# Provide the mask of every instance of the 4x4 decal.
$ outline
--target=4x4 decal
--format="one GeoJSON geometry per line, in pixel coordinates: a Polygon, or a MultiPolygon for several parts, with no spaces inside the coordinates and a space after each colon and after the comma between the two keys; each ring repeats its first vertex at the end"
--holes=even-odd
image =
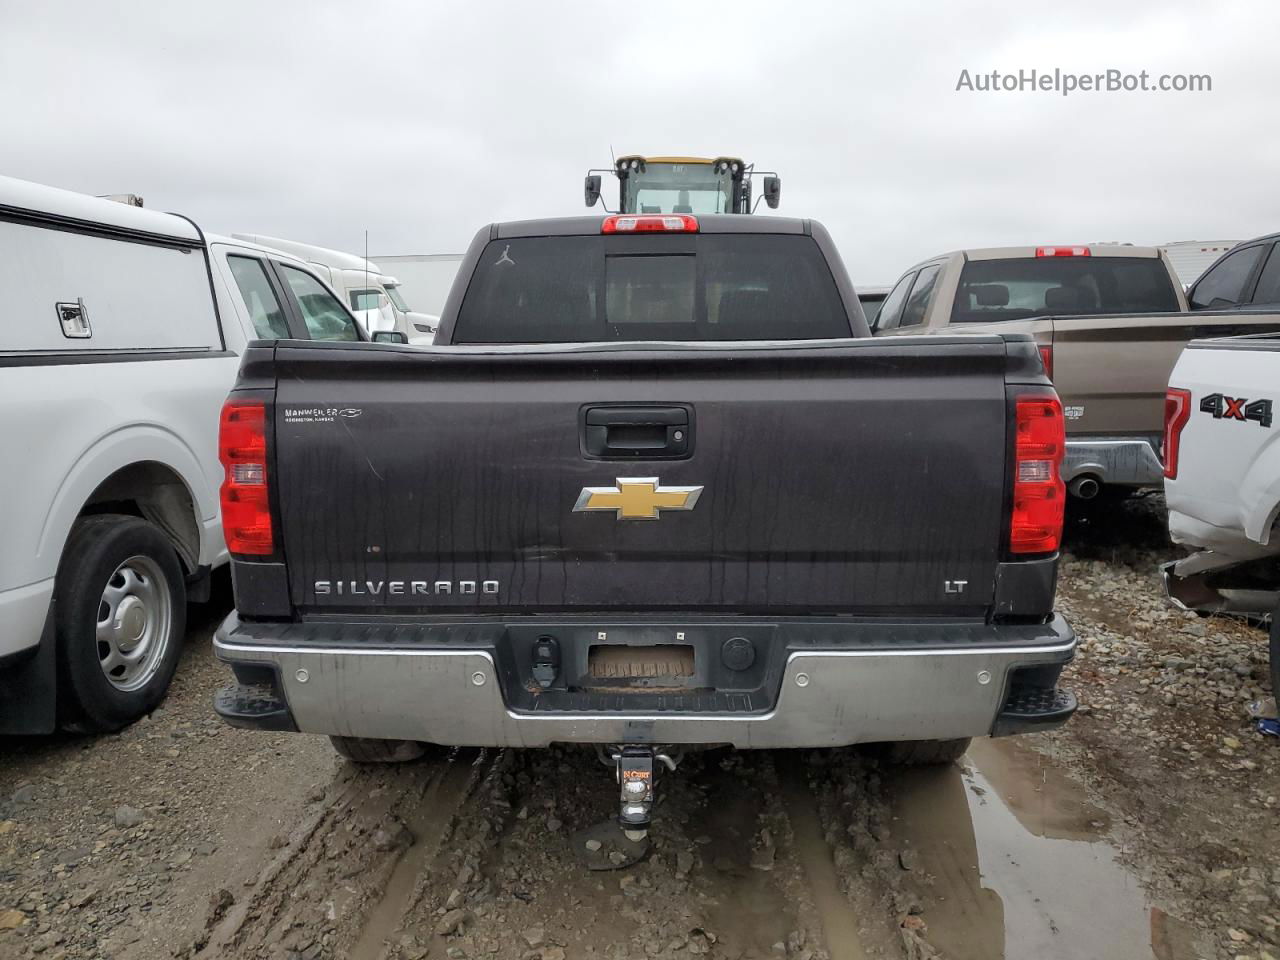
{"type": "Polygon", "coordinates": [[[1200,411],[1211,414],[1215,419],[1228,419],[1242,421],[1254,421],[1264,428],[1271,428],[1273,419],[1271,399],[1249,401],[1245,398],[1234,398],[1217,392],[1202,398],[1199,407],[1200,411]]]}

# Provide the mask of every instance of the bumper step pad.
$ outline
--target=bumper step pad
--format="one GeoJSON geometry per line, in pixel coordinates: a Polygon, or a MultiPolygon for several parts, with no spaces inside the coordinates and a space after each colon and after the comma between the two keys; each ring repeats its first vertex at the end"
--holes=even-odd
{"type": "Polygon", "coordinates": [[[1047,730],[1064,724],[1077,709],[1078,702],[1076,697],[1071,691],[1056,687],[1015,686],[1010,692],[993,726],[992,736],[1002,736],[1047,730]]]}
{"type": "Polygon", "coordinates": [[[233,683],[217,689],[214,699],[214,710],[228,725],[249,729],[294,732],[298,729],[287,704],[282,696],[272,683],[252,684],[233,683]]]}

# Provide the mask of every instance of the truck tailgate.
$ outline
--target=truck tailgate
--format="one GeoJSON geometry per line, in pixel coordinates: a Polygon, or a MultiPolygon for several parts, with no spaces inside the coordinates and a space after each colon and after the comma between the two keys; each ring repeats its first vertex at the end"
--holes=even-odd
{"type": "Polygon", "coordinates": [[[1137,436],[1158,434],[1162,423],[1165,392],[1173,367],[1189,339],[1231,336],[1280,330],[1280,315],[1242,312],[1216,314],[1208,310],[1188,313],[1092,317],[1053,317],[1054,382],[1064,401],[1069,432],[1076,435],[1103,436],[1137,436]]]}
{"type": "Polygon", "coordinates": [[[1006,519],[1006,345],[996,336],[906,340],[560,347],[412,348],[283,343],[275,349],[274,478],[292,602],[304,612],[392,613],[559,612],[675,610],[761,614],[979,614],[990,605],[1006,519]],[[599,448],[601,422],[616,435],[610,447],[599,448]]]}

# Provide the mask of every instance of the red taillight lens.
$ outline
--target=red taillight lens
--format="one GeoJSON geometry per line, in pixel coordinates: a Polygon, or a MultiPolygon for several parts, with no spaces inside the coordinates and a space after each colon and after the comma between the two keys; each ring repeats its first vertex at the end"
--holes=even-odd
{"type": "Polygon", "coordinates": [[[1053,376],[1053,349],[1051,345],[1040,345],[1039,350],[1046,375],[1052,380],[1053,376]]]}
{"type": "Polygon", "coordinates": [[[1169,388],[1166,394],[1164,412],[1163,454],[1164,464],[1164,476],[1169,479],[1177,479],[1181,433],[1189,418],[1191,410],[1191,393],[1187,389],[1169,388]]]}
{"type": "Polygon", "coordinates": [[[1016,418],[1012,517],[1010,531],[1010,552],[1015,553],[1045,553],[1057,550],[1061,540],[1065,499],[1065,487],[1060,471],[1065,445],[1065,432],[1062,408],[1057,396],[1019,396],[1015,402],[1016,418]]]}
{"type": "Polygon", "coordinates": [[[1086,246],[1042,246],[1036,248],[1035,257],[1057,257],[1080,256],[1091,256],[1090,248],[1086,246]]]}
{"type": "Polygon", "coordinates": [[[272,554],[274,547],[268,496],[266,410],[264,402],[230,400],[226,402],[221,412],[219,438],[219,457],[226,471],[221,490],[221,511],[224,534],[228,549],[233,554],[262,556],[272,554]]]}
{"type": "Polygon", "coordinates": [[[672,232],[695,233],[700,229],[696,216],[673,214],[669,215],[613,215],[603,219],[601,232],[605,234],[651,232],[672,232]]]}

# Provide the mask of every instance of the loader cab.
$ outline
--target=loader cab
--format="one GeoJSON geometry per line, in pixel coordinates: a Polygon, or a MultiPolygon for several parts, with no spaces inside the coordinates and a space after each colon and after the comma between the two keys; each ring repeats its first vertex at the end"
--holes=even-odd
{"type": "Polygon", "coordinates": [[[619,176],[622,206],[625,212],[660,214],[705,214],[733,212],[736,204],[740,204],[743,185],[741,161],[717,161],[674,158],[649,161],[636,157],[619,160],[619,176]]]}
{"type": "MultiPolygon", "coordinates": [[[[739,158],[654,157],[624,156],[616,160],[612,171],[619,184],[619,212],[623,214],[691,214],[752,213],[752,182],[754,167],[739,158]]],[[[594,206],[601,196],[601,171],[589,171],[585,183],[585,200],[588,207],[594,206]]],[[[770,208],[776,208],[780,195],[780,179],[774,174],[764,175],[763,198],[770,208]]]]}

